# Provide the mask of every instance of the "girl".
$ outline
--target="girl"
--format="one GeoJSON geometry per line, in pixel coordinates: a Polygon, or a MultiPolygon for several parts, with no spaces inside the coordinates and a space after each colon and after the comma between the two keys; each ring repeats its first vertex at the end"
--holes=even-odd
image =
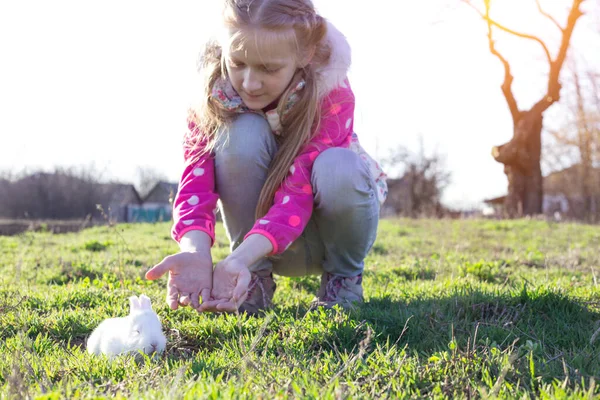
{"type": "Polygon", "coordinates": [[[172,308],[190,304],[199,311],[244,311],[252,314],[270,308],[276,286],[272,274],[291,276],[321,273],[321,285],[313,304],[329,307],[338,304],[345,307],[363,300],[362,276],[364,260],[376,237],[380,204],[387,194],[385,175],[376,163],[363,151],[353,130],[355,100],[347,78],[350,61],[350,48],[344,36],[316,12],[310,0],[225,0],[224,33],[219,42],[209,44],[204,53],[202,67],[206,74],[204,103],[188,117],[189,130],[184,143],[185,167],[174,203],[173,238],[179,243],[181,252],[166,258],[147,273],[148,279],[155,279],[170,271],[166,300],[172,308]],[[217,199],[232,253],[212,269],[210,249],[213,243],[217,199]]]}

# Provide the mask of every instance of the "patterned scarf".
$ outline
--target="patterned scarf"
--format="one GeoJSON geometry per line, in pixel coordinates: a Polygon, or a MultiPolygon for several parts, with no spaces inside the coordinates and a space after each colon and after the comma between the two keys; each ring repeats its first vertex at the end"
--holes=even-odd
{"type": "MultiPolygon", "coordinates": [[[[251,110],[244,104],[240,95],[236,92],[231,83],[228,79],[219,78],[215,83],[212,90],[212,98],[218,101],[223,108],[227,110],[239,113],[254,112],[265,116],[273,132],[277,135],[281,135],[281,128],[280,117],[276,108],[266,112],[251,110]]],[[[301,80],[291,92],[286,103],[283,114],[285,116],[298,100],[299,96],[298,92],[303,89],[305,85],[305,81],[301,80]]]]}

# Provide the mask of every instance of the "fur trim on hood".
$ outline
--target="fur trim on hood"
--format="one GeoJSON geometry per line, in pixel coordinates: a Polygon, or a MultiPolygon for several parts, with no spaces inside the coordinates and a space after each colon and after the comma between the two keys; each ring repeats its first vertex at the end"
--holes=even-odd
{"type": "Polygon", "coordinates": [[[317,68],[318,77],[319,97],[322,97],[338,86],[344,86],[351,63],[351,51],[350,46],[346,38],[331,22],[327,21],[327,32],[324,40],[327,42],[331,50],[331,55],[328,64],[318,69],[317,68]]]}

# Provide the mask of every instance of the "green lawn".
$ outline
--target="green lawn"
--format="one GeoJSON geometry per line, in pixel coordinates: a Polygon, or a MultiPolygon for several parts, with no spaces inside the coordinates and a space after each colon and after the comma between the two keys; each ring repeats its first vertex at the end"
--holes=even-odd
{"type": "MultiPolygon", "coordinates": [[[[91,228],[76,234],[29,233],[0,239],[0,397],[90,398],[120,396],[130,398],[264,398],[449,397],[589,398],[600,394],[600,356],[600,337],[591,342],[600,325],[600,227],[572,224],[556,224],[539,221],[452,221],[403,219],[382,221],[377,242],[367,259],[364,283],[366,303],[355,311],[328,310],[306,311],[319,283],[317,277],[279,278],[274,310],[259,318],[231,315],[200,315],[189,309],[170,311],[164,301],[165,280],[146,282],[142,276],[149,267],[177,249],[169,234],[169,224],[146,224],[91,228]],[[149,294],[162,321],[168,341],[166,352],[158,359],[121,357],[112,361],[85,353],[85,339],[104,318],[127,315],[130,294],[149,294]]],[[[213,259],[220,260],[229,252],[221,224],[213,259]]]]}

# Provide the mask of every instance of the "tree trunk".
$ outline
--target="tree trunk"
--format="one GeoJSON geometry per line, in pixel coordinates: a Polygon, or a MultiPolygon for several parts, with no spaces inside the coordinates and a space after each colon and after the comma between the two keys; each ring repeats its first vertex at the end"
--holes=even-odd
{"type": "Polygon", "coordinates": [[[541,154],[541,137],[543,114],[534,106],[531,110],[521,113],[515,125],[513,137],[508,143],[493,148],[492,154],[497,161],[505,165],[504,171],[508,179],[508,192],[505,203],[506,213],[511,217],[526,215],[533,215],[542,213],[543,197],[543,183],[540,164],[541,154]]]}
{"type": "MultiPolygon", "coordinates": [[[[554,60],[545,42],[536,36],[515,31],[495,21],[490,18],[490,8],[491,0],[484,0],[485,12],[481,12],[474,7],[487,23],[488,29],[488,40],[490,52],[500,60],[504,67],[504,80],[501,88],[510,110],[514,124],[514,132],[513,137],[508,143],[493,148],[492,154],[497,161],[505,165],[504,169],[509,182],[505,206],[508,216],[534,215],[542,213],[543,199],[543,184],[540,165],[541,151],[541,135],[543,114],[546,109],[559,100],[561,85],[559,79],[560,74],[569,46],[574,27],[577,21],[583,14],[579,8],[584,0],[572,0],[572,6],[567,19],[567,23],[564,28],[549,14],[544,12],[538,1],[537,5],[539,12],[553,22],[560,30],[562,35],[559,49],[554,60]],[[492,26],[512,35],[534,41],[540,44],[548,60],[549,66],[548,83],[546,94],[528,111],[523,112],[519,109],[511,88],[513,79],[509,63],[495,47],[495,42],[492,35],[492,26]]],[[[469,0],[464,0],[472,6],[469,0]]]]}

